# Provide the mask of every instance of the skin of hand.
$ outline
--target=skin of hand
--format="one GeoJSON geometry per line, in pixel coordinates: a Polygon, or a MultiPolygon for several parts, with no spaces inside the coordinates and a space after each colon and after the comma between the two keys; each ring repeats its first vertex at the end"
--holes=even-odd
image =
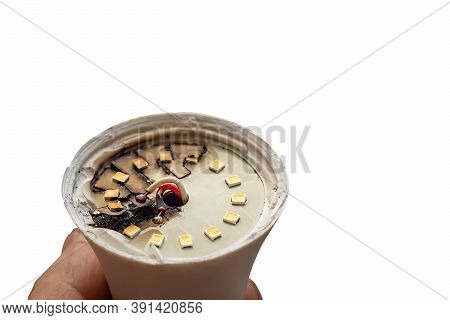
{"type": "MultiPolygon", "coordinates": [[[[100,299],[104,300],[111,299],[111,297],[104,273],[98,260],[87,241],[79,229],[74,229],[65,240],[61,254],[59,258],[37,279],[29,296],[29,300],[73,300],[100,299]]],[[[245,296],[245,300],[262,300],[262,297],[257,287],[253,281],[249,279],[245,296]]]]}

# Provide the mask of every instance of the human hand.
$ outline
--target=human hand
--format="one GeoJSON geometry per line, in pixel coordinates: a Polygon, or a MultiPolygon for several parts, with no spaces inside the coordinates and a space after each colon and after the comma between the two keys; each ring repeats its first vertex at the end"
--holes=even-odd
{"type": "MultiPolygon", "coordinates": [[[[61,255],[44,273],[35,283],[28,299],[50,300],[52,299],[71,300],[100,299],[104,300],[111,299],[111,295],[101,265],[87,241],[79,229],[74,229],[65,240],[61,255]]],[[[249,279],[245,296],[245,300],[262,300],[261,294],[253,281],[249,279]]]]}

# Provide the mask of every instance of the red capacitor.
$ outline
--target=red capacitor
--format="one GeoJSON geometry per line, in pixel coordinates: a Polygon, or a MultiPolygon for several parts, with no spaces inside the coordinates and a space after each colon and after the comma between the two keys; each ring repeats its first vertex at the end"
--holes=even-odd
{"type": "Polygon", "coordinates": [[[174,184],[170,183],[166,183],[166,184],[161,185],[158,189],[156,193],[157,199],[158,204],[163,204],[168,207],[175,207],[182,206],[183,202],[182,201],[181,193],[178,187],[174,184]]]}

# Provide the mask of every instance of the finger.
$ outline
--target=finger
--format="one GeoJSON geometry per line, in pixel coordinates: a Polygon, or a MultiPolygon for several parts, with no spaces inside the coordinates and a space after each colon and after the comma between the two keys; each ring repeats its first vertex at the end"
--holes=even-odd
{"type": "Polygon", "coordinates": [[[85,239],[82,235],[81,231],[76,228],[72,230],[72,231],[66,238],[63,245],[62,250],[62,255],[69,247],[73,248],[75,247],[86,243],[85,239]]]}
{"type": "Polygon", "coordinates": [[[36,282],[28,299],[110,299],[109,291],[103,271],[93,251],[80,231],[76,229],[66,238],[61,255],[50,267],[36,282]]]}
{"type": "Polygon", "coordinates": [[[247,284],[247,287],[245,295],[245,300],[261,300],[263,299],[261,294],[258,288],[254,282],[250,279],[249,280],[247,284]]]}

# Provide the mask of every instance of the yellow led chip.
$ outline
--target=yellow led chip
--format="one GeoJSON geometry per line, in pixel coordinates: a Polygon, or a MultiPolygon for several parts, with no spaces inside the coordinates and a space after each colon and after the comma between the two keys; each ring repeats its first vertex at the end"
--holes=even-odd
{"type": "Polygon", "coordinates": [[[232,194],[231,199],[231,203],[234,205],[245,205],[245,204],[247,200],[246,195],[242,193],[235,193],[237,194],[232,194]]]}
{"type": "Polygon", "coordinates": [[[104,194],[105,201],[106,200],[114,200],[118,198],[119,196],[119,191],[118,189],[115,189],[111,190],[106,190],[104,194]]]}
{"type": "Polygon", "coordinates": [[[149,241],[149,242],[157,247],[161,247],[163,243],[164,239],[165,238],[163,234],[155,233],[153,233],[149,241]]]}
{"type": "Polygon", "coordinates": [[[134,167],[139,171],[147,168],[149,164],[148,163],[145,159],[141,158],[138,158],[133,161],[133,163],[134,167]]]}
{"type": "Polygon", "coordinates": [[[166,150],[162,150],[160,151],[159,152],[159,159],[163,162],[171,162],[172,160],[172,156],[170,151],[166,150]]]}
{"type": "Polygon", "coordinates": [[[132,239],[139,234],[141,230],[138,226],[134,225],[131,225],[124,229],[123,233],[127,236],[132,239]]]}
{"type": "Polygon", "coordinates": [[[223,221],[228,223],[231,224],[236,225],[240,220],[240,215],[234,212],[228,212],[224,215],[223,220],[223,221]]]}
{"type": "Polygon", "coordinates": [[[234,187],[240,185],[241,183],[240,177],[237,175],[229,175],[225,180],[225,181],[229,188],[234,187]]]}
{"type": "Polygon", "coordinates": [[[180,236],[179,237],[179,241],[182,248],[186,248],[194,246],[193,245],[193,240],[191,235],[182,235],[180,236]]]}
{"type": "Polygon", "coordinates": [[[126,183],[128,181],[129,177],[129,175],[121,172],[116,172],[112,178],[114,182],[121,183],[126,183]]]}
{"type": "Polygon", "coordinates": [[[186,156],[186,162],[189,163],[194,164],[198,163],[198,159],[196,157],[192,156],[188,156],[187,158],[186,156]]]}
{"type": "Polygon", "coordinates": [[[114,201],[108,202],[108,206],[109,210],[114,212],[119,211],[123,209],[123,207],[120,201],[118,200],[114,201]]]}
{"type": "Polygon", "coordinates": [[[224,169],[226,165],[219,160],[215,160],[209,164],[209,169],[216,173],[218,173],[224,169]]]}
{"type": "Polygon", "coordinates": [[[214,240],[222,236],[221,232],[220,231],[217,227],[211,226],[207,228],[204,231],[205,234],[209,239],[214,240]]]}

